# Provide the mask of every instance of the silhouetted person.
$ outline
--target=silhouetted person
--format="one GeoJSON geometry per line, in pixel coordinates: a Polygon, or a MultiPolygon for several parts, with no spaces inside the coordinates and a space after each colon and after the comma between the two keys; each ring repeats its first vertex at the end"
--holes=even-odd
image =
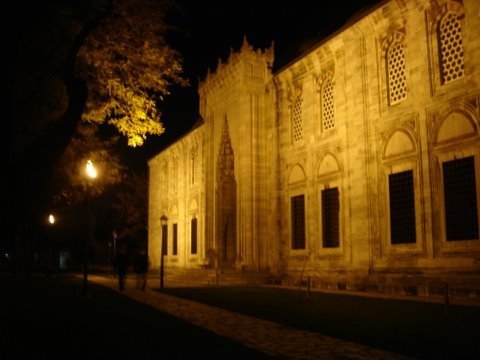
{"type": "Polygon", "coordinates": [[[117,255],[116,262],[116,267],[118,275],[119,283],[119,290],[122,291],[125,289],[125,284],[128,266],[128,261],[127,256],[124,249],[117,255]]]}
{"type": "Polygon", "coordinates": [[[134,265],[134,271],[136,274],[136,288],[145,291],[147,282],[148,262],[148,257],[145,250],[140,250],[136,256],[135,258],[134,265]]]}

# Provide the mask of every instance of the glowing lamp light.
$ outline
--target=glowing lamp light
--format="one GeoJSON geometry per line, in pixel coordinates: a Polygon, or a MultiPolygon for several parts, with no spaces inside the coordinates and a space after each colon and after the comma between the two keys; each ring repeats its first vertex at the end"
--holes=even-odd
{"type": "Polygon", "coordinates": [[[55,218],[53,214],[50,214],[48,217],[48,222],[53,225],[55,222],[55,218]]]}
{"type": "Polygon", "coordinates": [[[97,177],[97,172],[91,160],[88,160],[86,166],[86,170],[88,177],[93,179],[97,177]]]}

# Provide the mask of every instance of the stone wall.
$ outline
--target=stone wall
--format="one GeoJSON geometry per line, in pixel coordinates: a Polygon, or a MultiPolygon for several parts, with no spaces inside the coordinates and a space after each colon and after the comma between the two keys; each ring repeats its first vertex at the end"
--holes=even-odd
{"type": "Polygon", "coordinates": [[[149,248],[154,264],[159,262],[160,214],[178,221],[179,255],[167,255],[168,266],[194,267],[219,265],[225,268],[272,272],[294,283],[309,275],[318,284],[345,283],[352,287],[412,276],[425,280],[470,281],[480,269],[480,243],[478,227],[480,216],[480,69],[480,3],[474,0],[452,1],[384,1],[363,17],[352,22],[282,69],[272,75],[273,49],[255,50],[245,40],[239,52],[234,52],[200,83],[200,113],[205,123],[150,160],[149,248]],[[198,216],[198,254],[189,254],[190,223],[193,216],[198,216]],[[462,188],[469,188],[470,210],[464,214],[454,198],[466,195],[462,188]],[[199,172],[196,183],[192,184],[192,149],[198,149],[199,172]],[[177,191],[172,188],[171,161],[178,163],[177,191]],[[452,227],[452,223],[462,224],[462,217],[470,217],[464,224],[470,232],[452,227]],[[457,168],[465,173],[458,176],[457,168]]]}
{"type": "Polygon", "coordinates": [[[303,273],[322,274],[324,279],[382,272],[429,272],[450,273],[454,270],[474,273],[479,270],[479,240],[448,241],[445,236],[445,207],[442,197],[441,163],[458,158],[473,157],[476,166],[477,196],[476,202],[478,210],[479,148],[479,90],[480,64],[478,59],[479,33],[478,19],[479,3],[474,1],[455,2],[392,1],[387,2],[359,21],[336,34],[274,76],[278,94],[279,144],[281,189],[282,239],[287,273],[303,273]],[[391,236],[389,180],[391,175],[412,171],[415,241],[394,243],[391,236]],[[450,56],[464,56],[465,71],[458,71],[458,77],[448,81],[441,78],[441,60],[438,55],[439,25],[449,11],[455,15],[454,31],[443,36],[452,37],[453,48],[463,46],[461,51],[451,51],[450,56]],[[321,190],[339,188],[339,245],[326,248],[323,243],[321,190]],[[291,197],[299,195],[305,196],[305,227],[306,245],[298,249],[292,249],[291,197]]]}
{"type": "Polygon", "coordinates": [[[204,180],[205,175],[204,158],[204,125],[200,125],[149,161],[149,217],[148,221],[149,233],[149,255],[153,268],[160,268],[160,251],[162,236],[160,217],[164,215],[168,218],[167,225],[167,252],[164,258],[166,267],[198,267],[206,263],[205,235],[205,203],[204,180]],[[197,241],[196,252],[192,253],[192,219],[197,219],[197,241]],[[174,252],[174,224],[176,224],[177,237],[176,254],[174,252]]]}

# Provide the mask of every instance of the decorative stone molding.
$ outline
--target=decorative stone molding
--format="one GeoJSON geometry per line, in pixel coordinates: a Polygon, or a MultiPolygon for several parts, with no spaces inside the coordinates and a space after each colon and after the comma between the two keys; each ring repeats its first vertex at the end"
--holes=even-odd
{"type": "MultiPolygon", "coordinates": [[[[449,104],[438,105],[427,112],[429,153],[432,206],[432,224],[434,253],[435,257],[469,256],[480,253],[480,239],[476,239],[460,241],[448,241],[446,237],[446,230],[444,189],[443,164],[457,159],[472,158],[474,162],[476,180],[480,179],[480,130],[479,97],[477,93],[469,97],[459,98],[449,104]]],[[[480,188],[477,182],[477,212],[480,212],[480,188]]],[[[478,222],[480,223],[480,216],[478,222]]]]}

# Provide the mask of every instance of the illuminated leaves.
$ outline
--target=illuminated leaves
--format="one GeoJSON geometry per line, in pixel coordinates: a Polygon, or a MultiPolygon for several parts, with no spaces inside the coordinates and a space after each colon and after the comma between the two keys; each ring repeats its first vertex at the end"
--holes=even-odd
{"type": "Polygon", "coordinates": [[[160,135],[164,130],[161,121],[161,115],[157,108],[158,104],[169,92],[169,87],[174,84],[187,85],[182,76],[181,56],[165,42],[164,34],[166,27],[163,19],[164,11],[156,0],[146,1],[126,0],[114,2],[114,13],[93,32],[89,36],[79,55],[78,66],[80,75],[87,80],[89,95],[83,119],[91,122],[102,123],[106,121],[116,127],[119,132],[128,138],[128,146],[141,146],[149,134],[160,135]]]}

